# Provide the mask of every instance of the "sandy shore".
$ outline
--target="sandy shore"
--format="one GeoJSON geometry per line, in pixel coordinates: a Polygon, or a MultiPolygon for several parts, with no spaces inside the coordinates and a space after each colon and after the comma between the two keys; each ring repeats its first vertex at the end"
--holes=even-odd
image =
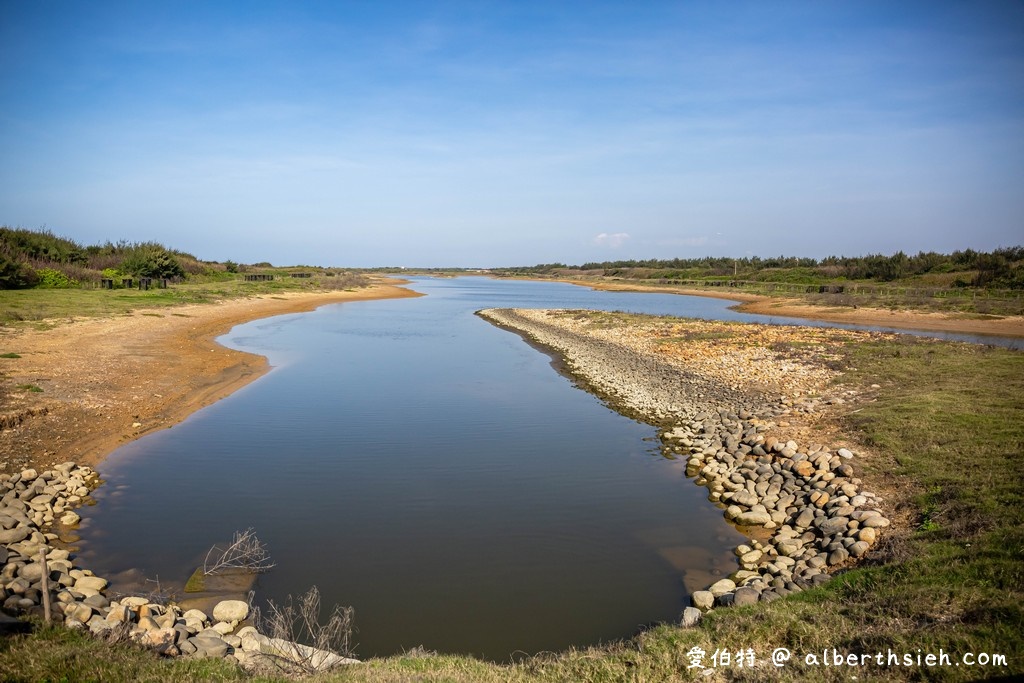
{"type": "Polygon", "coordinates": [[[355,291],[296,293],[224,301],[219,303],[134,311],[131,315],[99,319],[83,319],[45,331],[19,330],[2,336],[3,351],[21,356],[2,360],[9,392],[0,419],[0,472],[12,472],[29,466],[44,469],[67,460],[94,466],[119,446],[155,430],[172,427],[197,410],[227,396],[270,370],[265,357],[224,348],[213,340],[239,324],[260,318],[312,310],[330,303],[420,296],[415,292],[399,287],[394,280],[355,291]],[[41,392],[15,390],[24,384],[39,387],[41,392]]]}
{"type": "Polygon", "coordinates": [[[568,283],[608,291],[631,291],[680,294],[722,299],[739,302],[733,309],[745,313],[798,318],[828,322],[890,327],[899,329],[1024,338],[1024,316],[987,316],[982,318],[965,314],[938,313],[858,307],[833,307],[808,304],[798,299],[774,297],[738,292],[718,292],[709,290],[654,286],[626,283],[561,280],[568,283]]]}

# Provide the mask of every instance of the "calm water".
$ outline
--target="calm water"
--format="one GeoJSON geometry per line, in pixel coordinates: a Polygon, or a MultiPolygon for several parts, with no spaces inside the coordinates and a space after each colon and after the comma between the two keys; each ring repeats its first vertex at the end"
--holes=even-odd
{"type": "Polygon", "coordinates": [[[275,317],[239,326],[220,340],[228,346],[269,356],[273,372],[179,425],[119,448],[100,468],[107,483],[98,493],[99,504],[83,512],[82,561],[105,576],[126,572],[180,586],[212,544],[224,542],[236,530],[253,527],[278,564],[258,581],[257,598],[279,601],[317,584],[326,603],[354,606],[359,656],[385,655],[416,646],[505,660],[515,653],[554,650],[628,636],[647,623],[677,619],[688,594],[736,567],[731,550],[742,539],[684,476],[684,463],[659,456],[653,428],[620,416],[552,370],[549,357],[472,314],[483,307],[581,307],[743,320],[760,318],[727,311],[728,301],[674,295],[598,292],[570,285],[463,278],[456,280],[417,279],[413,286],[428,297],[331,305],[312,313],[275,317]]]}

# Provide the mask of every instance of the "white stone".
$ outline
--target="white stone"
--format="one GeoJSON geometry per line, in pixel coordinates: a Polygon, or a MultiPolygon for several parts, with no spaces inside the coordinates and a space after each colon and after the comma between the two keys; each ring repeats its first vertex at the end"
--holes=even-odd
{"type": "Polygon", "coordinates": [[[235,600],[226,600],[218,603],[213,610],[213,616],[214,620],[224,622],[241,622],[247,618],[249,611],[249,606],[245,601],[235,600]]]}

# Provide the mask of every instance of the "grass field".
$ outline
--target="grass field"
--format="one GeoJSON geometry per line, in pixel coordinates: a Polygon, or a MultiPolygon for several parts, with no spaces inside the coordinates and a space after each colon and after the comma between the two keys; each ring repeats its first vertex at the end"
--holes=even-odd
{"type": "MultiPolygon", "coordinates": [[[[838,347],[846,387],[878,385],[873,399],[842,418],[839,427],[871,455],[860,462],[866,487],[886,496],[890,516],[901,523],[888,532],[864,564],[839,575],[825,586],[768,604],[713,612],[694,630],[664,624],[622,643],[531,658],[514,665],[502,666],[467,658],[418,652],[369,662],[317,678],[323,681],[521,681],[820,680],[973,680],[1024,673],[1024,354],[1003,349],[938,342],[911,337],[838,347]],[[834,649],[843,655],[882,654],[884,662],[855,667],[805,663],[807,652],[826,659],[834,649]],[[1006,665],[969,666],[959,659],[967,653],[1005,656],[1006,665]],[[795,655],[782,669],[768,660],[775,648],[785,648],[795,655]],[[715,671],[709,679],[691,665],[697,649],[703,651],[702,665],[715,671]],[[925,654],[950,656],[949,666],[924,664],[925,654]],[[888,652],[898,657],[899,667],[887,663],[888,652]],[[904,654],[911,656],[911,666],[902,666],[904,654]],[[754,652],[754,666],[745,656],[754,652]]],[[[219,662],[164,661],[133,647],[108,645],[58,629],[42,629],[31,635],[0,640],[0,679],[13,681],[70,680],[136,681],[161,680],[243,680],[247,677],[233,666],[219,662]]]]}
{"type": "Polygon", "coordinates": [[[26,325],[47,327],[75,317],[107,317],[129,314],[139,309],[171,307],[184,304],[207,303],[228,299],[293,292],[354,288],[368,283],[368,279],[361,276],[318,276],[306,279],[291,278],[286,275],[271,281],[245,281],[239,276],[235,278],[172,284],[169,288],[144,290],[123,288],[110,290],[92,288],[0,290],[0,326],[26,325]]]}

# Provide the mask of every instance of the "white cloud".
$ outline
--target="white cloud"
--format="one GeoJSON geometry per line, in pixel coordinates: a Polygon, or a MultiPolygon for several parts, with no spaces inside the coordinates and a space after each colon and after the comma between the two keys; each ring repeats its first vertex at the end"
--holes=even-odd
{"type": "Polygon", "coordinates": [[[600,233],[593,239],[593,243],[599,246],[608,247],[613,249],[621,247],[624,243],[630,239],[630,235],[627,233],[600,233]]]}

